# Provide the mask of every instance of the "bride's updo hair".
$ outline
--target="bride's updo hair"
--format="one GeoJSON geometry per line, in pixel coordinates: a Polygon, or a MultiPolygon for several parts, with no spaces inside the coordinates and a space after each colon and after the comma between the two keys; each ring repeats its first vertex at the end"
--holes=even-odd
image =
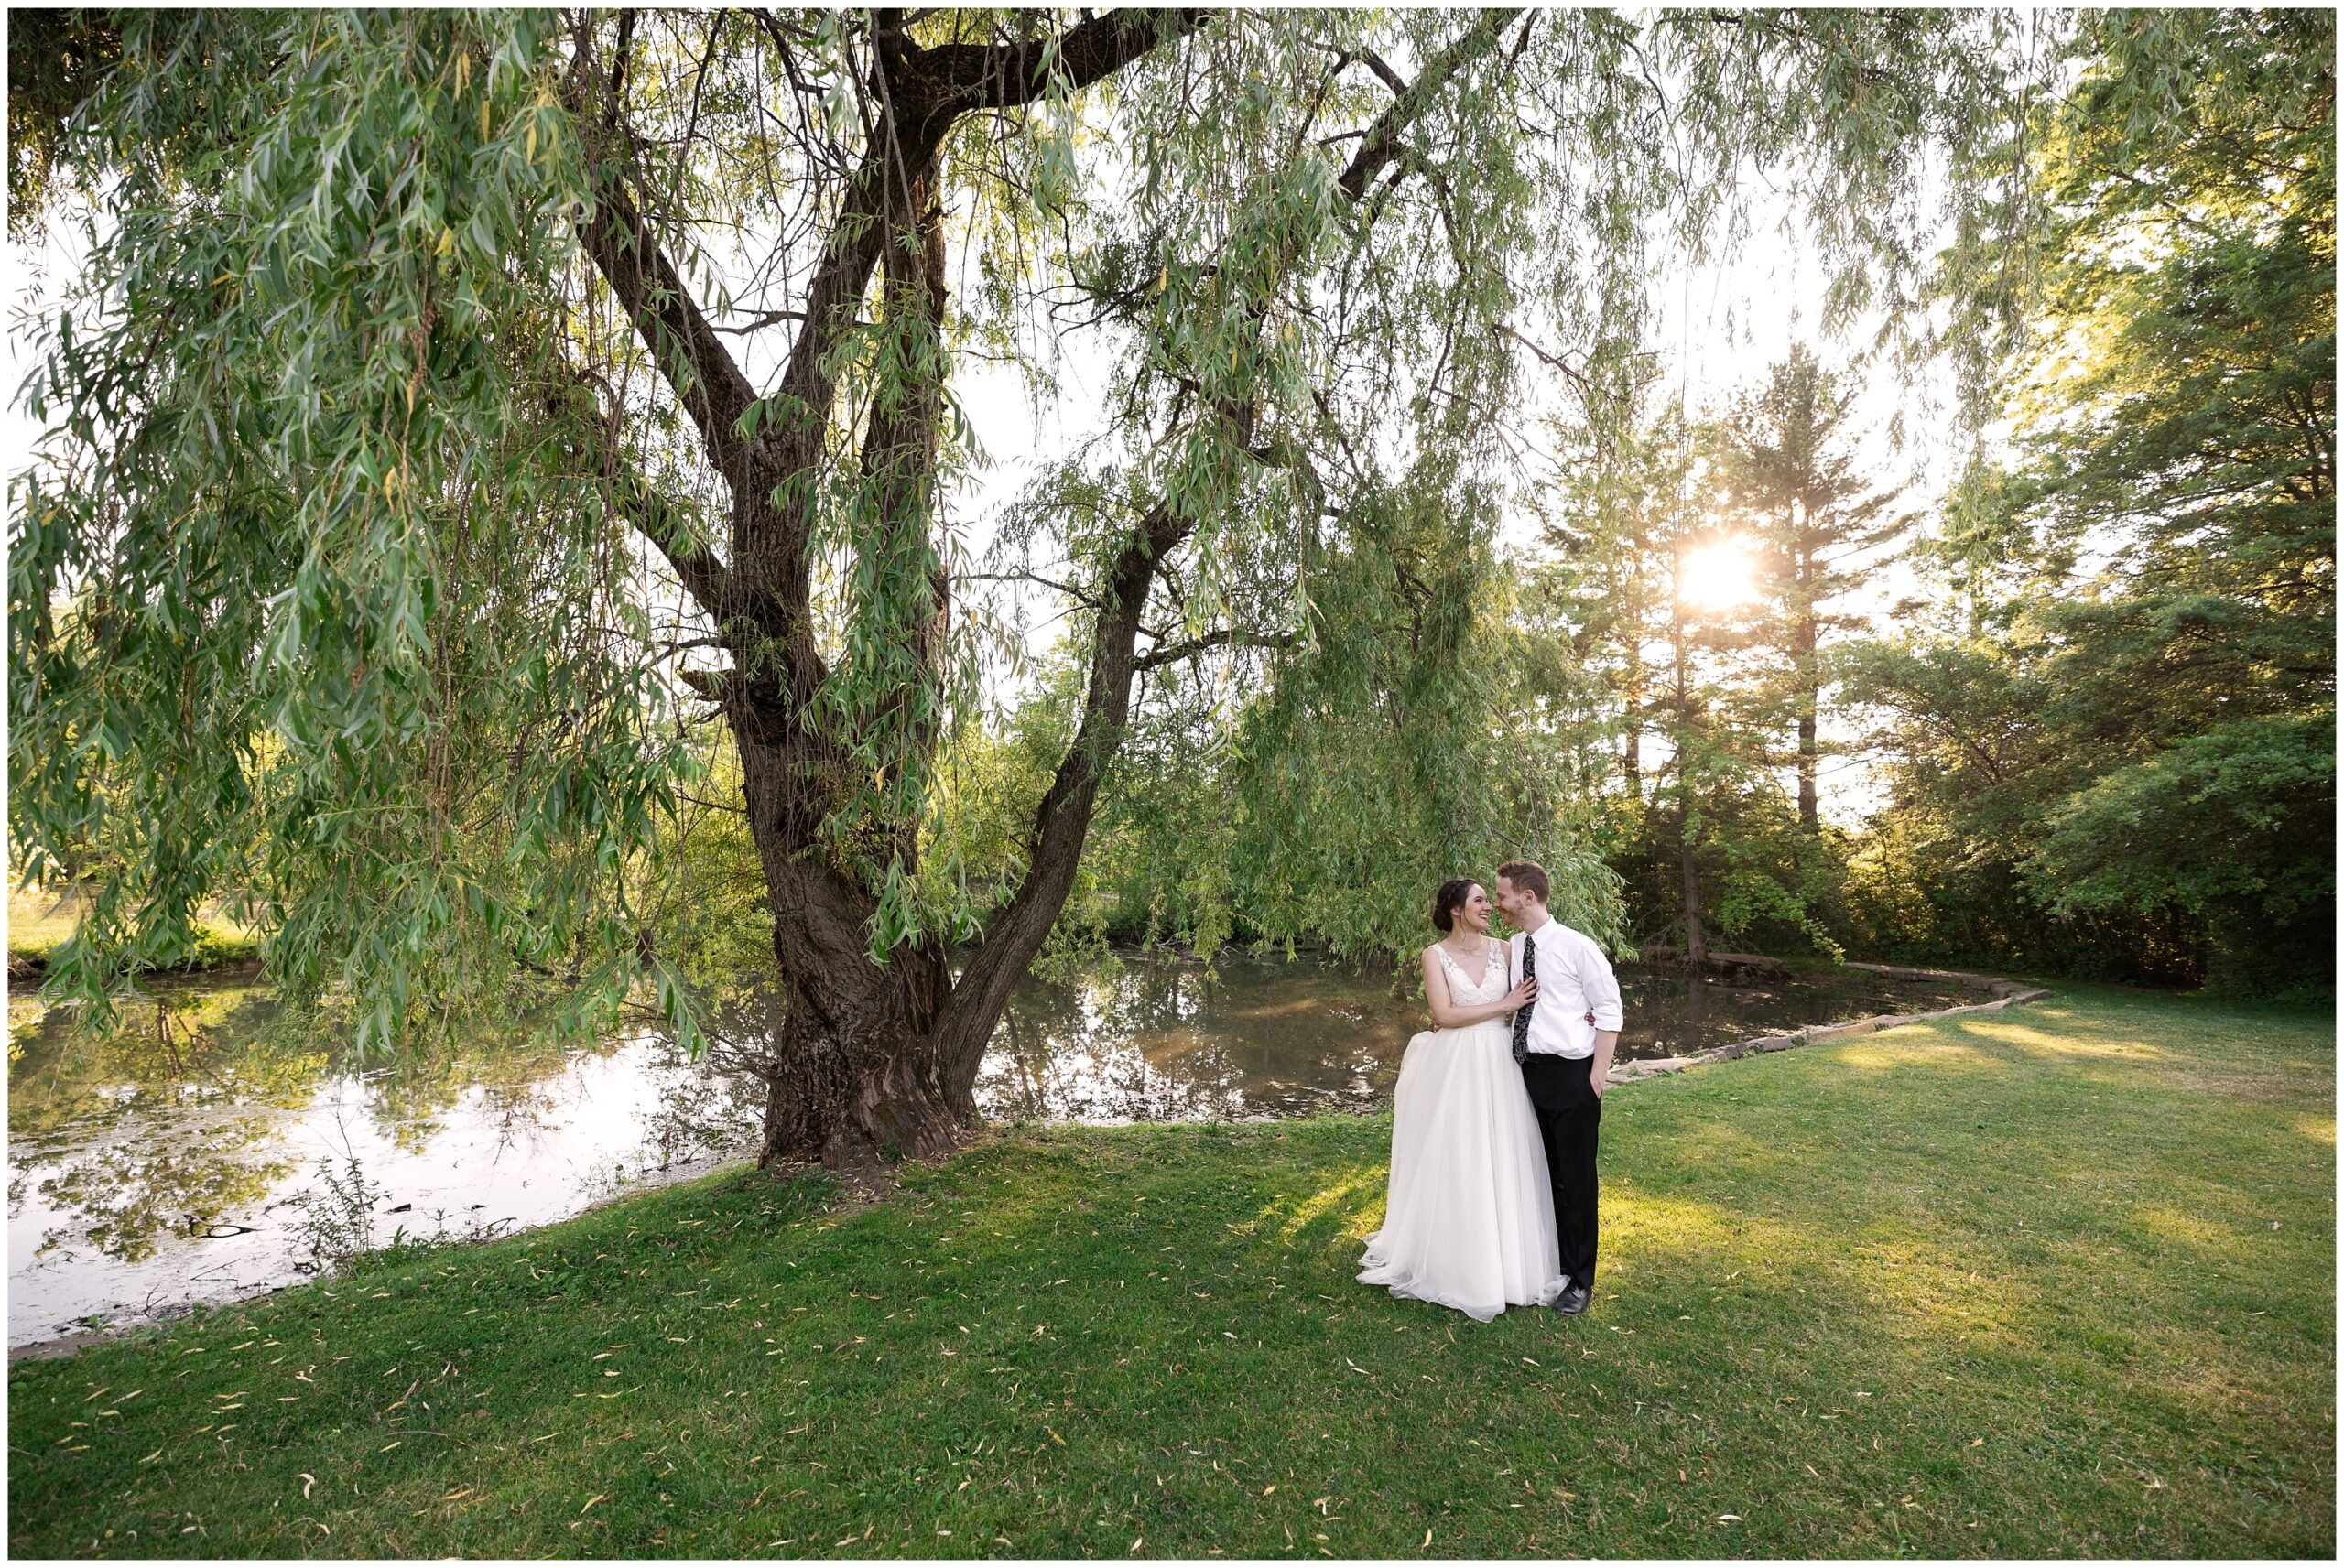
{"type": "Polygon", "coordinates": [[[1481,885],[1475,878],[1455,878],[1442,883],[1437,891],[1433,901],[1432,925],[1444,935],[1453,930],[1453,912],[1466,903],[1472,891],[1481,885]]]}

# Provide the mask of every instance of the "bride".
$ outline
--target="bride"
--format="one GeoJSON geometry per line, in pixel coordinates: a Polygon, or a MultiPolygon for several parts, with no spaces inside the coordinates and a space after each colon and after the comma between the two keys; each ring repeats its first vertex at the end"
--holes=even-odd
{"type": "Polygon", "coordinates": [[[1536,997],[1536,979],[1510,988],[1508,947],[1488,935],[1491,904],[1481,884],[1468,878],[1445,882],[1435,895],[1432,924],[1446,935],[1422,954],[1426,996],[1437,1027],[1410,1040],[1397,1081],[1386,1209],[1383,1227],[1367,1238],[1360,1280],[1403,1296],[1449,1305],[1485,1323],[1511,1305],[1549,1304],[1565,1290],[1545,1151],[1505,1020],[1536,997]]]}

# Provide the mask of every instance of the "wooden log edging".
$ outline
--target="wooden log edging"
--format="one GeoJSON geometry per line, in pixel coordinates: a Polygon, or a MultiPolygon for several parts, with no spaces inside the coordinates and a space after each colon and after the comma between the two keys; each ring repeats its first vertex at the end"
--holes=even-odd
{"type": "Polygon", "coordinates": [[[1842,967],[1903,979],[1957,982],[1993,993],[1996,1000],[1913,1014],[1880,1014],[1839,1023],[1814,1025],[1798,1030],[1740,1041],[1680,1056],[1614,1063],[1609,1081],[1615,1084],[1681,1072],[1689,1067],[1737,1059],[1745,1055],[1859,1037],[1884,1029],[1963,1015],[1998,1011],[2049,996],[2049,990],[2002,978],[1954,971],[1933,970],[1885,965],[1851,963],[1842,967]]]}

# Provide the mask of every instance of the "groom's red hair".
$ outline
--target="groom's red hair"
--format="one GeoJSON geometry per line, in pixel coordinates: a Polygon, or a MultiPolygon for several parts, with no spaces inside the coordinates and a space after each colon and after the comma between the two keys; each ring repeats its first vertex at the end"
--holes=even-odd
{"type": "Polygon", "coordinates": [[[1550,901],[1550,881],[1545,869],[1536,862],[1528,860],[1513,860],[1499,867],[1496,875],[1507,881],[1516,889],[1531,892],[1543,906],[1550,901]]]}

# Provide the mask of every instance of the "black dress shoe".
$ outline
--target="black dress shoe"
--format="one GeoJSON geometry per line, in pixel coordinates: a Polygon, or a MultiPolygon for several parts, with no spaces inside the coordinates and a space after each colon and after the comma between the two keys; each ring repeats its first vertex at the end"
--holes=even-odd
{"type": "Polygon", "coordinates": [[[1568,1315],[1582,1314],[1589,1309],[1591,1291],[1586,1286],[1575,1283],[1568,1287],[1552,1303],[1554,1310],[1568,1315]]]}

